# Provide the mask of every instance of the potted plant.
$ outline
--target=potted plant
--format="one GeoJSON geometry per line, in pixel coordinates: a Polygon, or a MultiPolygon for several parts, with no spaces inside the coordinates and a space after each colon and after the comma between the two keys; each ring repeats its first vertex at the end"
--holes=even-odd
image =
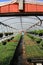
{"type": "Polygon", "coordinates": [[[0,33],[0,38],[4,37],[3,36],[3,33],[0,33]]]}
{"type": "Polygon", "coordinates": [[[3,43],[1,44],[6,45],[7,41],[6,43],[6,40],[1,42],[3,43]]]}
{"type": "Polygon", "coordinates": [[[8,33],[5,33],[5,36],[8,36],[8,33]]]}

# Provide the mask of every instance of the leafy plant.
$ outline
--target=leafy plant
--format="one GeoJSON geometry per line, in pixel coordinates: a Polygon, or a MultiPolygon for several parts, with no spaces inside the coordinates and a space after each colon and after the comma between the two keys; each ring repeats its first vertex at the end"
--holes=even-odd
{"type": "Polygon", "coordinates": [[[0,33],[0,38],[4,37],[3,36],[3,33],[0,33]]]}
{"type": "Polygon", "coordinates": [[[5,36],[8,36],[9,34],[10,33],[5,33],[5,36]]]}
{"type": "Polygon", "coordinates": [[[7,42],[6,41],[2,41],[2,44],[5,45],[6,45],[7,42]]]}

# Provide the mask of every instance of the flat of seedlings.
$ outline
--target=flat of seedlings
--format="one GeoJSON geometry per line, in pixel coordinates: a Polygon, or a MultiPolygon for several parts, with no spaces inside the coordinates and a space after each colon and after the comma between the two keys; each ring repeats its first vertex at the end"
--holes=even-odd
{"type": "Polygon", "coordinates": [[[25,44],[25,48],[26,58],[43,58],[43,50],[41,49],[40,48],[36,42],[35,42],[30,38],[26,35],[24,37],[25,44]]]}

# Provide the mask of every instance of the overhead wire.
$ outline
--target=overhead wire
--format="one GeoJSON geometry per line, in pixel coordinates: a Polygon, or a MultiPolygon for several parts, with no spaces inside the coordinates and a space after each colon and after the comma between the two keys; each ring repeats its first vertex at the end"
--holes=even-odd
{"type": "Polygon", "coordinates": [[[20,20],[22,31],[23,31],[22,21],[22,17],[20,15],[20,20]]]}
{"type": "Polygon", "coordinates": [[[17,29],[15,28],[14,28],[4,23],[0,22],[0,24],[5,25],[3,26],[7,26],[13,29],[17,29]]]}
{"type": "Polygon", "coordinates": [[[36,16],[38,20],[39,18],[40,23],[40,27],[42,23],[42,20],[37,16],[36,16]]]}
{"type": "Polygon", "coordinates": [[[16,19],[14,18],[9,18],[4,20],[1,22],[5,22],[12,19],[16,19]]]}
{"type": "Polygon", "coordinates": [[[27,29],[27,30],[31,29],[31,28],[36,26],[36,25],[40,23],[38,22],[34,24],[27,29]]]}
{"type": "MultiPolygon", "coordinates": [[[[34,27],[38,25],[37,24],[39,24],[39,22],[29,27],[26,31],[29,30],[34,27]]],[[[43,26],[40,26],[41,27],[43,28],[43,26]]],[[[39,27],[39,26],[38,26],[38,27],[39,27]]]]}

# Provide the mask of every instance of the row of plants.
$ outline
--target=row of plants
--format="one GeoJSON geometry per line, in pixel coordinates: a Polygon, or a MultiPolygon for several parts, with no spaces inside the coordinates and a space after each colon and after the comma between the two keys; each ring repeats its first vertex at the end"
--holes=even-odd
{"type": "Polygon", "coordinates": [[[40,49],[42,49],[43,51],[43,40],[42,40],[39,45],[40,49]]]}
{"type": "Polygon", "coordinates": [[[43,40],[39,38],[35,37],[30,34],[27,35],[34,41],[36,41],[36,42],[39,46],[42,50],[43,48],[43,40]]]}
{"type": "Polygon", "coordinates": [[[26,51],[27,58],[43,58],[43,49],[42,51],[38,45],[33,45],[29,46],[31,45],[26,45],[25,51],[26,51]]]}
{"type": "MultiPolygon", "coordinates": [[[[30,58],[43,58],[43,50],[41,49],[40,48],[30,37],[31,36],[28,36],[28,40],[30,40],[30,41],[25,43],[25,50],[27,59],[30,58]],[[32,41],[31,42],[31,40],[32,40],[32,41]],[[32,44],[33,43],[35,44],[32,44]]],[[[26,38],[25,42],[27,40],[26,38]]],[[[41,40],[41,42],[42,42],[42,41],[41,40]]]]}
{"type": "Polygon", "coordinates": [[[6,35],[4,36],[13,35],[13,31],[12,33],[8,32],[10,33],[3,33],[6,35]]]}
{"type": "MultiPolygon", "coordinates": [[[[4,36],[13,35],[13,31],[12,34],[10,31],[9,33],[4,33],[6,35],[4,36]]],[[[3,33],[1,33],[0,34],[0,38],[4,37],[3,36],[3,33]]]]}
{"type": "Polygon", "coordinates": [[[35,30],[33,31],[29,31],[28,33],[37,35],[42,36],[43,36],[43,30],[35,30]]]}
{"type": "Polygon", "coordinates": [[[37,41],[35,42],[39,44],[42,40],[41,38],[32,36],[33,35],[29,34],[28,35],[32,40],[37,41]]]}
{"type": "Polygon", "coordinates": [[[2,43],[0,43],[0,65],[10,65],[10,62],[15,52],[15,50],[18,44],[18,42],[20,39],[21,35],[20,34],[16,35],[13,39],[14,40],[18,40],[15,42],[10,42],[12,41],[8,42],[8,40],[6,45],[2,45],[2,43]]]}
{"type": "Polygon", "coordinates": [[[6,43],[9,42],[15,38],[13,37],[10,38],[3,41],[2,42],[3,46],[4,45],[8,44],[6,43]]]}

